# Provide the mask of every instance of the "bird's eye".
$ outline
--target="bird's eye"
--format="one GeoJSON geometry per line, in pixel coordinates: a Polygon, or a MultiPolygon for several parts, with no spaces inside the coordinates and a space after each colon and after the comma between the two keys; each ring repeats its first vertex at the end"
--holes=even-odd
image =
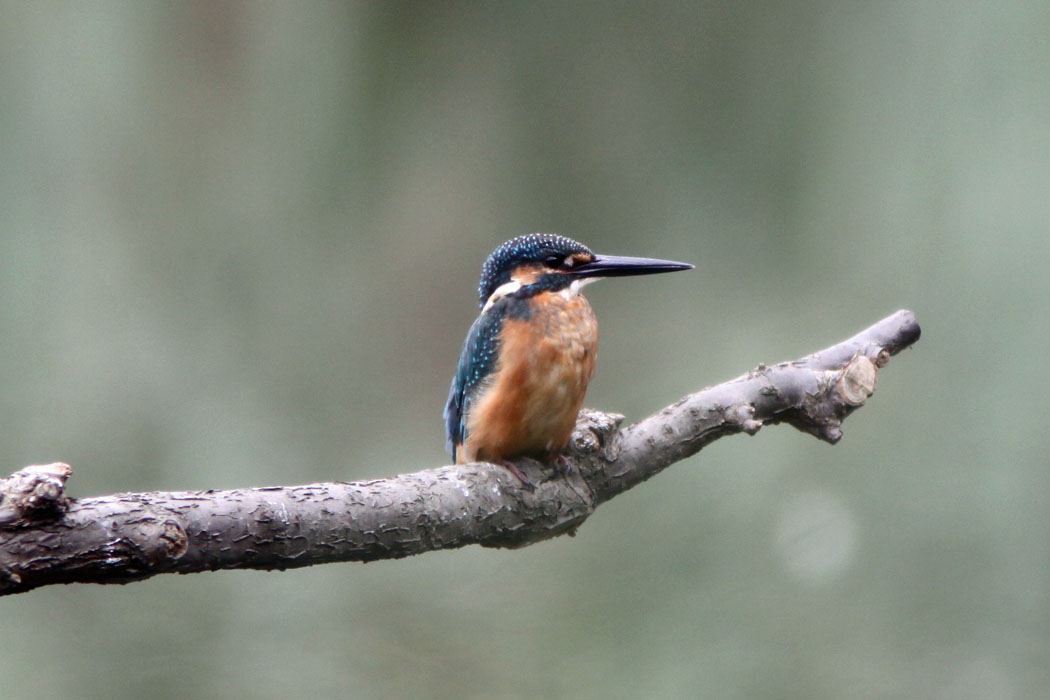
{"type": "Polygon", "coordinates": [[[544,264],[549,267],[553,268],[557,268],[562,267],[565,261],[562,257],[555,255],[551,255],[544,258],[544,264]]]}

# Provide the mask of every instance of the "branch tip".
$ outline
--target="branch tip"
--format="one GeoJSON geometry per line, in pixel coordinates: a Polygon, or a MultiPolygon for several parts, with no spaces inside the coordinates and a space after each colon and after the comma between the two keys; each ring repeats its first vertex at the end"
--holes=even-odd
{"type": "Polygon", "coordinates": [[[845,404],[856,407],[861,406],[874,392],[877,386],[878,370],[877,362],[873,361],[865,355],[857,354],[844,370],[838,384],[838,389],[845,404]]]}

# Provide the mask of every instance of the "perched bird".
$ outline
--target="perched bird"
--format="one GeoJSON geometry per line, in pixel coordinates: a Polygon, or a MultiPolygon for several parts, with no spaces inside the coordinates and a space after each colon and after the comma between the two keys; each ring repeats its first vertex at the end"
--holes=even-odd
{"type": "Polygon", "coordinates": [[[548,458],[563,450],[567,445],[595,365],[598,337],[597,322],[590,305],[580,293],[583,286],[603,277],[641,275],[692,269],[693,265],[665,260],[598,255],[574,240],[554,234],[532,234],[515,238],[498,247],[484,263],[478,290],[481,309],[466,338],[444,411],[447,445],[456,463],[480,461],[502,464],[527,485],[532,484],[509,458],[520,456],[548,458]]]}

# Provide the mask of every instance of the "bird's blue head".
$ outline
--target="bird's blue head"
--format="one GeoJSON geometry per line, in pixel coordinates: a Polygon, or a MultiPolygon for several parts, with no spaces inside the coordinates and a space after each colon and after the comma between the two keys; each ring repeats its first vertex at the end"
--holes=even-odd
{"type": "Polygon", "coordinates": [[[499,246],[488,258],[484,264],[478,291],[480,304],[483,309],[494,293],[503,285],[515,282],[514,288],[527,295],[544,290],[561,290],[574,284],[581,285],[598,278],[643,275],[689,269],[693,265],[666,260],[598,255],[579,242],[560,235],[536,233],[517,237],[499,246]]]}
{"type": "Polygon", "coordinates": [[[564,267],[567,261],[590,262],[596,257],[585,245],[566,237],[554,234],[535,233],[517,237],[506,242],[493,251],[484,263],[478,289],[480,305],[483,307],[494,291],[502,285],[510,282],[514,271],[524,266],[540,267],[554,271],[564,267]]]}

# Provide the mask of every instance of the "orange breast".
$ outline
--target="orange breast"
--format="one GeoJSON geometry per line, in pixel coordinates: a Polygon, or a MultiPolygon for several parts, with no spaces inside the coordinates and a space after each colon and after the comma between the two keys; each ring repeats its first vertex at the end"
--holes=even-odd
{"type": "Polygon", "coordinates": [[[460,453],[460,462],[493,461],[524,454],[543,455],[566,447],[595,367],[598,338],[597,323],[590,305],[581,295],[567,297],[555,292],[545,292],[532,299],[533,314],[527,319],[507,318],[500,335],[501,349],[499,362],[489,385],[482,392],[467,419],[467,438],[460,453]]]}

